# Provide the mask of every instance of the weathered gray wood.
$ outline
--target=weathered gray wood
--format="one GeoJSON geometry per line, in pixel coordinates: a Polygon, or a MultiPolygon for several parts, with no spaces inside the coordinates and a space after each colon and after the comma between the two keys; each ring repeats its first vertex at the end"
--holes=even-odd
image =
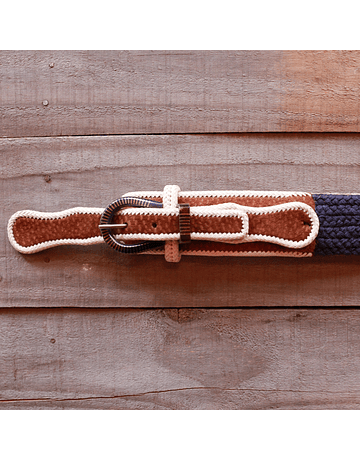
{"type": "Polygon", "coordinates": [[[121,51],[1,51],[0,56],[0,136],[11,137],[72,135],[216,132],[321,131],[359,131],[360,51],[121,51]]]}
{"type": "Polygon", "coordinates": [[[54,249],[32,256],[20,256],[10,246],[5,235],[6,221],[14,211],[27,208],[49,211],[77,206],[103,206],[128,190],[160,189],[167,183],[177,183],[185,190],[213,189],[304,190],[312,192],[359,193],[359,135],[266,134],[262,135],[84,136],[98,134],[117,134],[282,131],[359,131],[360,52],[354,52],[28,52],[0,52],[0,177],[0,307],[68,307],[204,307],[200,309],[143,310],[84,308],[0,309],[0,409],[296,409],[359,409],[360,313],[356,310],[283,310],[233,309],[213,310],[206,307],[266,306],[359,305],[360,280],[359,257],[334,257],[305,260],[278,259],[186,258],[177,266],[151,256],[122,257],[103,247],[54,249]],[[74,136],[78,137],[31,139],[23,136],[74,136]]]}
{"type": "Polygon", "coordinates": [[[0,313],[0,409],[71,409],[360,409],[360,310],[211,310],[190,309],[154,310],[125,310],[57,309],[19,310],[3,309],[0,313]]]}
{"type": "Polygon", "coordinates": [[[244,134],[239,135],[129,136],[43,138],[39,139],[4,139],[0,141],[0,182],[1,198],[0,219],[3,236],[0,242],[0,305],[6,307],[72,306],[83,307],[175,307],[297,306],[323,305],[344,306],[358,305],[360,288],[359,256],[316,257],[309,259],[184,257],[180,264],[167,264],[161,256],[127,256],[116,253],[104,245],[88,247],[62,247],[27,256],[17,253],[8,242],[5,231],[8,218],[19,209],[33,209],[41,211],[56,211],[78,206],[104,206],[126,192],[140,190],[161,190],[165,184],[178,183],[183,190],[245,189],[260,190],[302,190],[312,192],[360,193],[359,164],[360,134],[244,134]]]}

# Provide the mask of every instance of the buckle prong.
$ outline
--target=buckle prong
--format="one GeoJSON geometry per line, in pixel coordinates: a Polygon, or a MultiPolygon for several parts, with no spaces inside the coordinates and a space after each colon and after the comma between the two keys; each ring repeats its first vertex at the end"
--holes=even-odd
{"type": "Polygon", "coordinates": [[[125,223],[123,224],[105,224],[99,225],[100,230],[101,229],[112,228],[126,228],[127,226],[127,224],[125,223]]]}

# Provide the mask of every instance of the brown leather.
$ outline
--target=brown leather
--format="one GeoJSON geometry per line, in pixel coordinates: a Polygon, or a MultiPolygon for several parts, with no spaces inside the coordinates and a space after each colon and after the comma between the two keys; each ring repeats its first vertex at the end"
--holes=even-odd
{"type": "MultiPolygon", "coordinates": [[[[63,218],[54,220],[45,220],[27,217],[19,217],[14,224],[13,233],[18,244],[24,247],[28,247],[42,242],[63,239],[85,239],[102,235],[98,229],[100,214],[77,214],[63,218]]],[[[307,214],[300,210],[294,211],[290,210],[272,214],[258,215],[249,215],[249,234],[259,234],[279,237],[296,241],[304,240],[309,234],[311,229],[307,214]]],[[[179,233],[179,216],[127,215],[121,214],[114,217],[114,223],[128,223],[127,228],[121,231],[125,234],[142,233],[152,234],[171,233],[179,233]]],[[[193,206],[208,205],[231,202],[237,203],[242,205],[260,207],[295,201],[303,202],[315,208],[314,201],[311,196],[292,196],[288,197],[221,197],[179,198],[180,203],[186,202],[193,206]]],[[[186,251],[215,251],[238,252],[251,251],[294,252],[294,250],[270,243],[252,243],[232,244],[191,240],[190,244],[186,245],[186,251]]],[[[237,217],[203,217],[191,215],[191,232],[212,233],[238,233],[242,231],[242,221],[237,217]]],[[[315,242],[304,248],[295,250],[297,252],[312,252],[315,246],[315,242]]],[[[161,201],[161,197],[154,200],[161,201]]]]}
{"type": "Polygon", "coordinates": [[[182,253],[191,252],[195,251],[196,252],[202,251],[206,252],[210,251],[217,252],[221,252],[233,254],[238,254],[252,252],[277,252],[293,254],[294,252],[299,253],[312,253],[315,248],[316,242],[314,241],[309,245],[303,248],[297,249],[296,250],[271,243],[260,242],[256,242],[236,244],[232,244],[216,242],[202,241],[196,241],[192,240],[191,244],[180,247],[182,253]]]}
{"type": "Polygon", "coordinates": [[[18,244],[24,247],[28,247],[42,242],[63,239],[84,239],[102,235],[98,227],[100,218],[100,214],[76,214],[62,219],[51,220],[47,220],[25,217],[21,217],[17,218],[14,224],[13,229],[14,238],[18,244]]]}
{"type": "MultiPolygon", "coordinates": [[[[100,220],[101,214],[76,214],[74,215],[54,220],[38,219],[31,217],[20,217],[15,221],[13,229],[14,237],[18,244],[24,247],[28,247],[42,242],[65,239],[85,239],[102,235],[98,227],[100,220]]],[[[175,215],[174,216],[144,215],[123,215],[121,214],[113,218],[113,223],[127,223],[127,227],[120,232],[123,234],[148,234],[179,233],[179,217],[175,215]]],[[[225,232],[234,233],[240,233],[243,229],[242,221],[238,217],[232,216],[221,217],[209,216],[192,216],[191,221],[192,231],[201,233],[206,232],[221,233],[225,232]]]]}

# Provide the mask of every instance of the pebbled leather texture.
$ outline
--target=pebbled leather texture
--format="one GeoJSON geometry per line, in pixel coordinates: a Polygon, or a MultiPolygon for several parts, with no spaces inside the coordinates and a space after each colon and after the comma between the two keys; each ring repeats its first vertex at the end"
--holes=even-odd
{"type": "MultiPolygon", "coordinates": [[[[227,203],[258,208],[294,202],[304,203],[314,209],[316,204],[310,194],[281,196],[253,196],[251,192],[244,196],[191,196],[191,191],[187,197],[186,192],[181,192],[178,200],[179,204],[190,203],[190,221],[192,234],[206,234],[201,240],[193,239],[185,245],[180,244],[181,254],[218,255],[276,255],[301,256],[312,255],[315,247],[315,240],[305,247],[295,249],[264,241],[239,242],[239,238],[231,241],[232,235],[244,235],[244,222],[239,216],[230,215],[211,215],[213,206],[227,203]],[[196,215],[195,210],[205,206],[209,215],[196,215]],[[211,234],[218,234],[217,240],[213,241],[211,234]]],[[[77,244],[80,239],[86,244],[101,243],[101,234],[98,228],[101,212],[86,213],[86,208],[77,208],[82,210],[66,216],[49,218],[40,218],[33,215],[17,216],[12,223],[12,234],[18,246],[26,252],[36,252],[49,242],[63,244],[77,244]]],[[[142,210],[140,214],[128,208],[113,218],[113,223],[128,223],[127,228],[121,231],[121,239],[135,241],[155,237],[160,238],[167,235],[180,235],[179,222],[179,207],[165,215],[163,210],[142,210]]],[[[269,236],[288,239],[297,242],[307,238],[311,229],[308,216],[302,209],[289,209],[281,212],[260,214],[249,214],[247,234],[269,236]]],[[[162,197],[147,196],[145,191],[143,197],[162,202],[162,197]]],[[[162,253],[156,250],[152,253],[162,253]]]]}

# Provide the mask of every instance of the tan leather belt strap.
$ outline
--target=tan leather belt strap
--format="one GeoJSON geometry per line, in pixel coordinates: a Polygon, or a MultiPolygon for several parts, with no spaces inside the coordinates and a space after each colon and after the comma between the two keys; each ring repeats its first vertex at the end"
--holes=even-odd
{"type": "MultiPolygon", "coordinates": [[[[314,202],[310,194],[299,192],[212,191],[206,192],[181,192],[178,186],[171,191],[177,194],[177,199],[160,208],[138,208],[128,207],[115,214],[112,221],[115,224],[125,224],[114,237],[127,244],[142,241],[166,241],[165,247],[147,251],[145,253],[166,254],[166,247],[178,249],[178,253],[172,259],[169,255],[167,260],[178,261],[181,255],[195,255],[280,256],[303,257],[312,255],[319,226],[318,218],[314,210],[314,202]]],[[[104,242],[98,225],[104,208],[73,208],[65,211],[50,213],[31,211],[19,211],[9,219],[8,232],[10,242],[17,251],[27,254],[33,253],[52,247],[67,244],[89,245],[104,242]]],[[[124,195],[166,203],[167,187],[164,192],[135,192],[124,195]]]]}

